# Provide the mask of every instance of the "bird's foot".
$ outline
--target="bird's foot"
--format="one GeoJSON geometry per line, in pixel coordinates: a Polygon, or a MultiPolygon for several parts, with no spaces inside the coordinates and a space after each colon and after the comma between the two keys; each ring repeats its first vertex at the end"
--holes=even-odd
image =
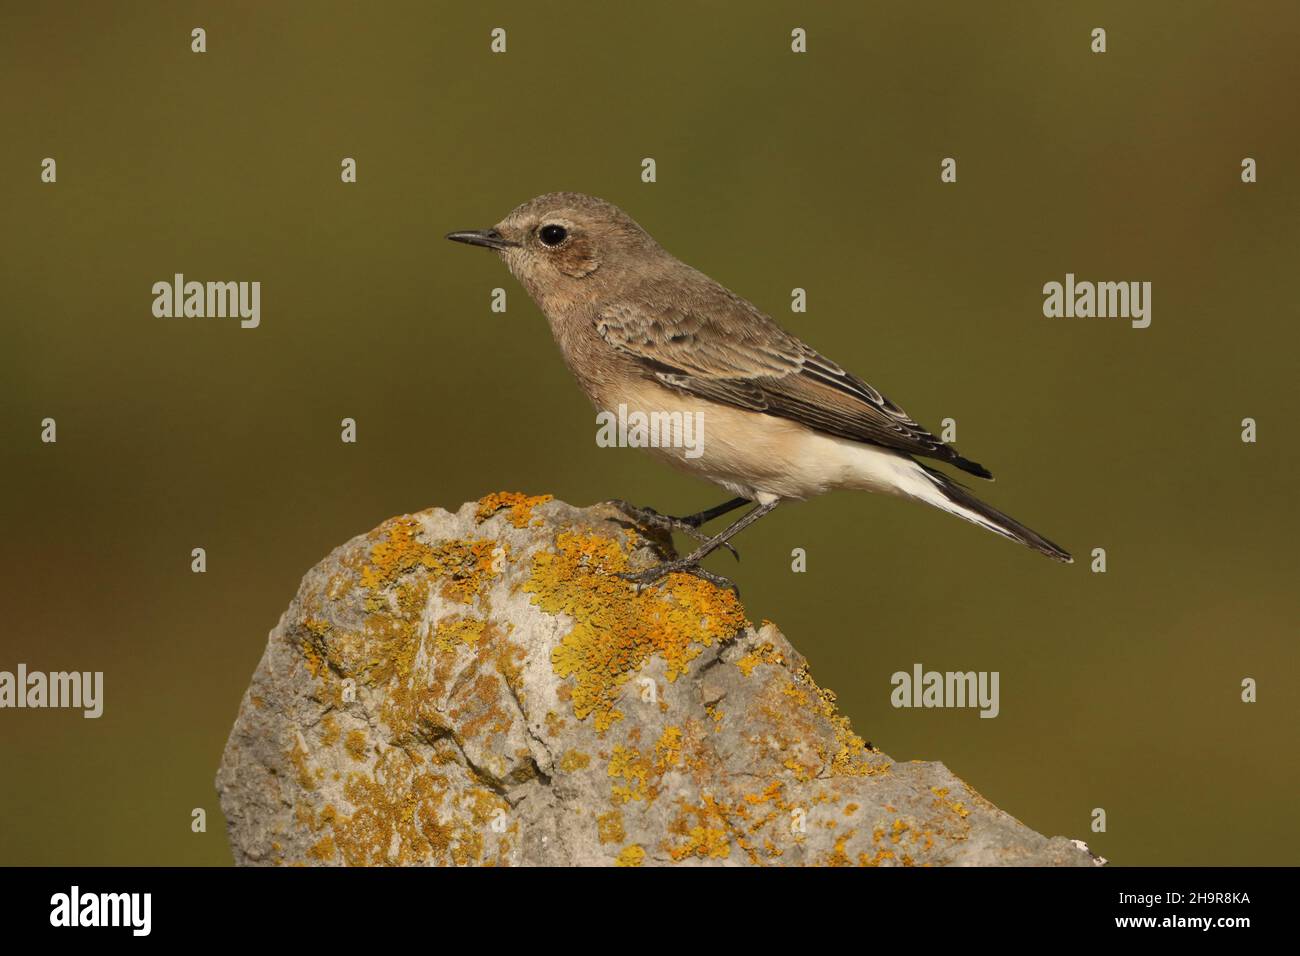
{"type": "Polygon", "coordinates": [[[620,573],[616,576],[634,583],[638,592],[673,573],[687,573],[709,582],[722,589],[730,589],[739,597],[740,592],[738,586],[728,578],[709,571],[685,559],[677,559],[642,571],[620,573]]]}
{"type": "MultiPolygon", "coordinates": [[[[711,536],[700,530],[702,523],[699,516],[679,517],[664,515],[649,507],[638,507],[620,499],[613,499],[608,502],[622,512],[635,522],[650,528],[668,533],[679,532],[702,542],[711,541],[711,536]]],[[[740,555],[731,544],[723,541],[722,546],[727,548],[738,561],[740,555]]],[[[726,586],[734,586],[727,582],[726,586]]]]}

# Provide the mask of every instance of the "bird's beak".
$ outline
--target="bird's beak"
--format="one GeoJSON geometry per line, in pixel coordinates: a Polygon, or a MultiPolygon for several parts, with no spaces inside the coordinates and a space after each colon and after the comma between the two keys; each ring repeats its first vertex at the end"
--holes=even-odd
{"type": "Polygon", "coordinates": [[[495,249],[501,249],[517,247],[519,243],[507,240],[499,233],[496,228],[484,230],[472,230],[447,233],[446,238],[453,241],[495,249]]]}

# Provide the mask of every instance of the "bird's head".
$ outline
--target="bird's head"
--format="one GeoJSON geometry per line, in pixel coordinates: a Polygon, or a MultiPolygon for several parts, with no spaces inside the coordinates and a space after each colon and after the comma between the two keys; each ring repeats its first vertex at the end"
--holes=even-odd
{"type": "Polygon", "coordinates": [[[559,308],[595,299],[630,271],[664,254],[662,250],[638,224],[617,207],[605,201],[579,193],[547,193],[517,207],[491,229],[448,233],[447,239],[496,250],[509,269],[545,311],[551,306],[559,308]]]}

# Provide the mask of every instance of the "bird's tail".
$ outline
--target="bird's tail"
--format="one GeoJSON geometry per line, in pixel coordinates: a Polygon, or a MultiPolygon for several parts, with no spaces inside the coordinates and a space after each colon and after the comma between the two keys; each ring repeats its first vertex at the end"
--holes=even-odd
{"type": "Polygon", "coordinates": [[[1015,520],[980,500],[965,488],[942,473],[918,464],[934,487],[933,493],[917,495],[928,503],[1007,538],[1025,545],[1036,551],[1063,563],[1072,563],[1073,558],[1067,551],[1015,520]]]}

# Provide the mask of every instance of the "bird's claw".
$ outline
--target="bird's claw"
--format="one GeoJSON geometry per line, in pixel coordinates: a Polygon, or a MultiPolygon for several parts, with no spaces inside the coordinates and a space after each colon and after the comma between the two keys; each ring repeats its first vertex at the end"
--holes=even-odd
{"type": "Polygon", "coordinates": [[[673,573],[686,573],[700,578],[722,589],[732,590],[738,598],[741,593],[737,585],[726,577],[707,570],[696,564],[691,564],[683,560],[669,562],[637,572],[622,572],[617,574],[618,577],[633,583],[638,592],[673,573]]]}
{"type": "MultiPolygon", "coordinates": [[[[662,514],[652,508],[635,506],[621,499],[613,499],[608,502],[637,523],[668,533],[679,532],[687,535],[698,541],[705,542],[710,541],[712,537],[700,530],[700,522],[662,514]]],[[[724,542],[720,545],[731,552],[737,561],[741,560],[738,551],[728,542],[724,542]]]]}

